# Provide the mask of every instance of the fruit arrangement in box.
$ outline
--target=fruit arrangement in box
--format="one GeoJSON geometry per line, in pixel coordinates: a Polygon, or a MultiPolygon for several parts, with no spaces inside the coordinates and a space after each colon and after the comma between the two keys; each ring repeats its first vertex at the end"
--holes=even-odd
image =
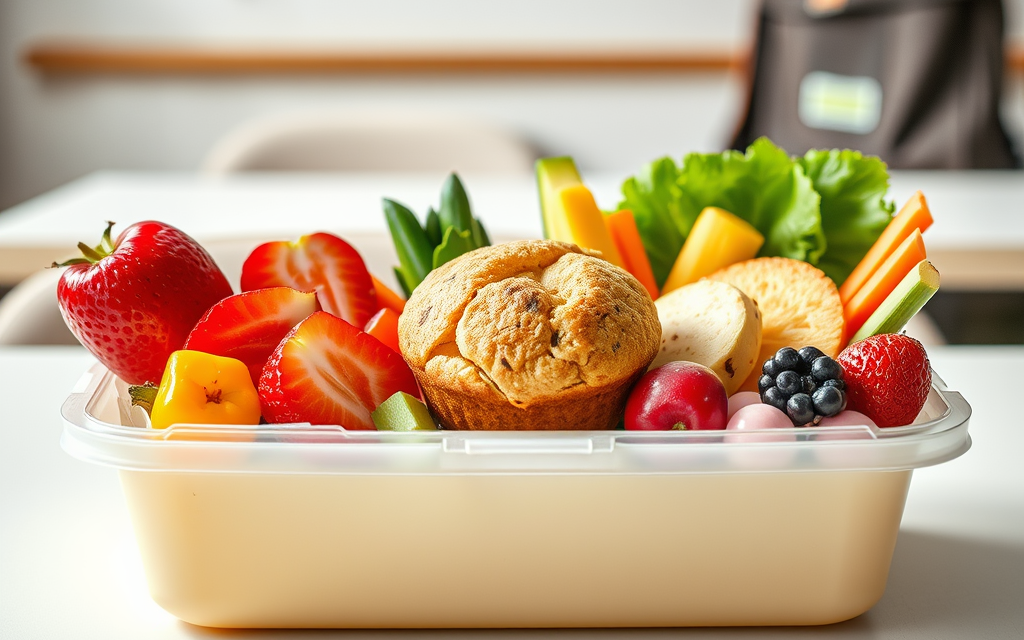
{"type": "Polygon", "coordinates": [[[61,312],[74,334],[112,372],[130,385],[133,401],[147,409],[153,429],[179,424],[312,423],[355,429],[535,429],[744,430],[857,424],[889,427],[910,424],[921,410],[931,385],[927,355],[919,342],[898,332],[938,288],[938,274],[927,260],[921,233],[932,223],[927,203],[919,192],[897,213],[884,199],[889,180],[883,162],[852,151],[814,151],[795,159],[762,138],[743,153],[691,154],[679,165],[667,158],[653,162],[622,184],[623,199],[612,213],[601,210],[569,157],[539,160],[537,181],[546,238],[492,245],[457,175],[450,176],[424,222],[400,203],[385,198],[382,209],[400,261],[393,274],[402,296],[369,272],[357,250],[340,237],[323,232],[261,245],[244,261],[237,295],[207,252],[185,233],[156,221],[134,224],[112,240],[110,225],[96,247],[79,244],[83,257],[67,262],[57,291],[61,312]]]}

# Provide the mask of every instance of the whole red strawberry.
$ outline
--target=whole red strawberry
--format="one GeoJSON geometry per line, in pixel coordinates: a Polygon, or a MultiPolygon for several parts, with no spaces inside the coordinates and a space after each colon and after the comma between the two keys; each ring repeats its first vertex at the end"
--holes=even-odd
{"type": "Polygon", "coordinates": [[[211,306],[232,293],[230,285],[210,255],[188,235],[164,223],[148,221],[129,225],[115,240],[111,241],[112,222],[108,224],[99,247],[78,244],[83,256],[58,265],[67,267],[58,284],[57,295],[61,313],[70,330],[89,351],[114,374],[129,384],[159,382],[169,354],[182,347],[191,329],[211,306]]]}
{"type": "Polygon", "coordinates": [[[844,378],[847,388],[848,408],[868,416],[880,427],[904,426],[912,423],[923,408],[931,387],[931,368],[925,349],[919,341],[903,334],[879,334],[852,344],[842,351],[837,360],[844,370],[844,378]]]}

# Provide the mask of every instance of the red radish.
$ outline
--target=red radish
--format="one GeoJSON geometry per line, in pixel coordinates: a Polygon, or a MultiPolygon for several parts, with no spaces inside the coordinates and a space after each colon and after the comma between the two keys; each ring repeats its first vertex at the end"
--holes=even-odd
{"type": "Polygon", "coordinates": [[[379,310],[367,323],[364,329],[366,333],[376,338],[392,349],[397,353],[400,353],[398,334],[398,324],[399,314],[395,313],[392,309],[386,307],[379,310]]]}
{"type": "Polygon", "coordinates": [[[113,223],[109,223],[98,246],[78,245],[84,256],[54,266],[67,266],[57,286],[58,307],[70,330],[104,366],[128,384],[159,383],[170,354],[182,348],[190,330],[211,306],[233,293],[229,283],[213,259],[195,240],[176,228],[160,222],[148,221],[129,225],[113,242],[110,235],[113,223]]]}
{"type": "Polygon", "coordinates": [[[376,291],[371,277],[360,254],[343,239],[328,233],[315,233],[304,236],[293,242],[281,241],[266,243],[257,247],[244,261],[241,277],[241,287],[243,291],[279,286],[284,286],[307,292],[315,291],[322,309],[361,328],[379,308],[376,291]]]}
{"type": "Polygon", "coordinates": [[[249,291],[228,297],[214,305],[195,326],[185,342],[184,348],[216,355],[234,358],[245,363],[249,370],[254,386],[258,385],[259,379],[267,359],[291,328],[320,308],[313,292],[303,292],[287,287],[272,287],[249,291]]]}
{"type": "Polygon", "coordinates": [[[413,373],[400,355],[377,340],[343,320],[323,311],[317,311],[294,327],[272,353],[262,373],[258,388],[264,418],[271,423],[308,422],[312,424],[340,425],[348,429],[375,429],[370,415],[382,402],[400,390],[417,397],[419,393],[413,373]]]}
{"type": "Polygon", "coordinates": [[[630,430],[719,430],[726,428],[728,408],[728,396],[720,379],[710,368],[696,363],[679,361],[668,363],[644,374],[633,389],[627,401],[625,415],[625,429],[630,430]]]}

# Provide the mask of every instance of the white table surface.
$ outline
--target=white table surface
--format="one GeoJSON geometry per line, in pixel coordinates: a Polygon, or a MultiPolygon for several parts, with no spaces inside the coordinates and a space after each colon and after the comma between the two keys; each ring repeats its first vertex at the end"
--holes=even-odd
{"type": "MultiPolygon", "coordinates": [[[[179,227],[203,243],[239,238],[282,239],[321,230],[343,233],[384,232],[381,197],[396,199],[423,216],[428,206],[437,206],[445,174],[293,174],[239,174],[224,178],[204,177],[194,173],[111,172],[92,174],[0,213],[0,282],[15,280],[75,251],[78,241],[97,244],[106,220],[116,221],[115,231],[139,220],[158,219],[179,227]]],[[[1024,288],[1024,171],[977,171],[973,172],[893,172],[889,197],[901,206],[916,189],[924,191],[937,222],[925,234],[929,250],[947,285],[984,285],[990,288],[1024,288]]],[[[541,222],[534,176],[464,175],[464,181],[474,209],[492,235],[510,237],[541,237],[541,222]]],[[[620,198],[620,185],[627,174],[586,174],[584,178],[602,208],[614,208],[620,198]]]]}
{"type": "Polygon", "coordinates": [[[975,409],[970,427],[974,447],[959,459],[914,473],[886,593],[880,603],[864,615],[844,623],[816,628],[652,630],[357,631],[213,630],[178,622],[149,600],[115,470],[73,460],[59,448],[61,403],[92,359],[81,348],[67,347],[0,348],[0,402],[6,417],[0,425],[0,638],[150,639],[241,638],[537,638],[666,638],[670,637],[767,638],[831,637],[913,639],[1024,638],[1024,413],[1006,408],[1019,397],[1024,377],[1024,347],[931,347],[932,362],[951,388],[962,392],[975,409]]]}

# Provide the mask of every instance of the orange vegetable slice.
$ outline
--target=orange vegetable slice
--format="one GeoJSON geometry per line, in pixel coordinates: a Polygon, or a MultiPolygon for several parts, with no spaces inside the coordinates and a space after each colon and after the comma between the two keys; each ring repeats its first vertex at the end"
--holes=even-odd
{"type": "Polygon", "coordinates": [[[371,274],[372,282],[377,295],[377,299],[381,307],[385,307],[392,310],[397,314],[401,314],[404,309],[406,301],[398,294],[371,274]]]}
{"type": "Polygon", "coordinates": [[[399,314],[387,307],[383,307],[368,321],[364,329],[366,333],[376,338],[397,353],[400,353],[399,342],[398,324],[399,314]]]}
{"type": "Polygon", "coordinates": [[[908,273],[927,257],[921,231],[915,228],[905,240],[891,253],[870,278],[844,306],[845,326],[845,341],[857,333],[864,323],[892,292],[908,273]]]}
{"type": "Polygon", "coordinates": [[[632,211],[628,210],[621,210],[615,213],[605,216],[604,221],[624,263],[624,268],[641,283],[653,299],[658,299],[659,291],[648,256],[642,242],[632,211]]]}
{"type": "Polygon", "coordinates": [[[922,191],[917,191],[890,222],[873,245],[839,288],[840,298],[845,306],[849,302],[895,250],[915,229],[922,233],[934,222],[922,191]]]}

